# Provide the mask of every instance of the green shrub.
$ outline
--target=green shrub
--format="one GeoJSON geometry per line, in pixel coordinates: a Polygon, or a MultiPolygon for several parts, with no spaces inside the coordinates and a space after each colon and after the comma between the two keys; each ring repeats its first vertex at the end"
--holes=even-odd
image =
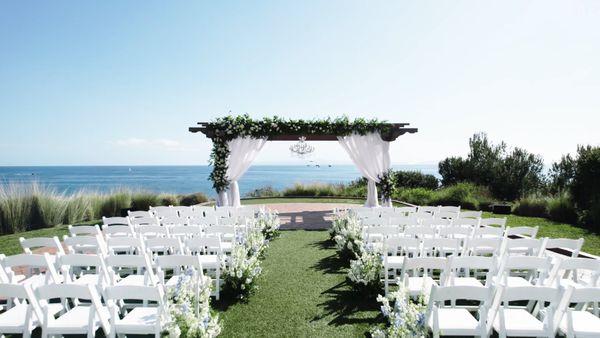
{"type": "Polygon", "coordinates": [[[152,206],[156,206],[161,205],[158,197],[155,193],[147,192],[137,192],[132,194],[131,199],[131,211],[147,211],[152,206]]]}
{"type": "Polygon", "coordinates": [[[429,203],[435,205],[461,206],[462,208],[474,210],[479,209],[479,204],[474,195],[476,188],[473,184],[465,183],[459,183],[448,187],[435,191],[429,203]]]}
{"type": "Polygon", "coordinates": [[[548,198],[547,209],[548,218],[555,221],[573,224],[577,223],[577,214],[573,204],[570,198],[566,193],[561,195],[553,198],[548,198]]]}
{"type": "Polygon", "coordinates": [[[158,202],[159,205],[164,206],[175,206],[179,205],[179,199],[177,195],[165,193],[161,193],[161,194],[157,196],[158,202]]]}
{"type": "Polygon", "coordinates": [[[192,193],[194,194],[185,195],[180,197],[179,204],[183,206],[189,206],[196,205],[202,203],[208,202],[208,198],[205,194],[201,193],[192,193]]]}
{"type": "Polygon", "coordinates": [[[130,192],[121,190],[111,194],[102,199],[102,202],[100,206],[100,216],[110,217],[121,216],[121,209],[127,209],[131,207],[132,195],[130,192]]]}
{"type": "Polygon", "coordinates": [[[396,188],[423,188],[433,190],[439,188],[439,180],[435,176],[428,174],[424,174],[418,171],[393,171],[393,178],[396,188]]]}
{"type": "Polygon", "coordinates": [[[536,217],[548,217],[548,199],[546,198],[535,196],[530,196],[521,199],[517,201],[513,207],[512,212],[517,215],[523,216],[536,217]]]}
{"type": "Polygon", "coordinates": [[[600,147],[585,146],[587,147],[580,146],[575,160],[573,178],[570,187],[570,191],[573,201],[583,223],[590,226],[596,231],[600,229],[600,147]]]}
{"type": "Polygon", "coordinates": [[[296,183],[293,187],[285,188],[282,192],[282,196],[298,196],[309,197],[332,196],[339,196],[342,190],[339,185],[316,183],[308,184],[304,184],[296,183]]]}
{"type": "Polygon", "coordinates": [[[282,194],[271,186],[264,186],[266,187],[257,188],[252,191],[247,193],[246,196],[249,197],[278,197],[282,194]]]}
{"type": "Polygon", "coordinates": [[[33,202],[32,195],[32,187],[16,184],[8,184],[4,185],[0,185],[0,208],[2,216],[2,233],[5,234],[20,232],[27,230],[31,217],[31,211],[33,202]]]}
{"type": "Polygon", "coordinates": [[[396,194],[396,199],[399,199],[401,201],[417,205],[428,205],[431,201],[434,195],[433,191],[427,189],[421,188],[414,188],[412,189],[404,189],[400,191],[400,192],[396,194]]]}

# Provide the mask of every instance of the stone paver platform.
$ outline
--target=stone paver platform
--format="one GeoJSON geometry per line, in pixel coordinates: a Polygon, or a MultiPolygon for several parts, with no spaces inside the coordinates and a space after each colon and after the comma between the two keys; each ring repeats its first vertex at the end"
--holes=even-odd
{"type": "Polygon", "coordinates": [[[265,207],[271,210],[278,210],[281,223],[281,229],[287,230],[294,229],[317,230],[328,229],[331,225],[332,214],[334,208],[340,208],[356,206],[356,204],[330,203],[284,203],[280,204],[265,204],[265,207]]]}

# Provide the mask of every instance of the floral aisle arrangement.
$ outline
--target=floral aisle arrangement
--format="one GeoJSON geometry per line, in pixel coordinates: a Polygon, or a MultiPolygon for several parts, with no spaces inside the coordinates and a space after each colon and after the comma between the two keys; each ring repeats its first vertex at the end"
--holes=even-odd
{"type": "Polygon", "coordinates": [[[184,337],[189,338],[209,338],[218,336],[221,331],[221,326],[217,315],[212,313],[209,302],[211,293],[212,283],[210,277],[206,276],[198,276],[195,270],[189,268],[184,275],[180,276],[175,287],[169,289],[167,293],[167,300],[168,318],[163,335],[172,338],[184,337]]]}
{"type": "Polygon", "coordinates": [[[380,291],[382,286],[381,278],[381,272],[383,269],[383,257],[380,249],[376,249],[372,247],[367,247],[362,252],[358,259],[350,261],[350,268],[348,271],[348,277],[350,281],[356,288],[365,293],[376,293],[380,291]]]}
{"type": "Polygon", "coordinates": [[[362,226],[359,220],[351,213],[347,212],[344,212],[334,215],[332,226],[330,230],[330,235],[335,242],[338,253],[341,257],[357,258],[361,256],[363,249],[362,230],[362,226]]]}
{"type": "Polygon", "coordinates": [[[255,227],[259,228],[264,236],[268,240],[273,239],[279,235],[280,221],[278,213],[274,211],[270,211],[260,210],[257,215],[255,219],[255,227]]]}
{"type": "Polygon", "coordinates": [[[409,299],[406,289],[403,283],[399,279],[398,284],[400,288],[386,297],[378,295],[377,301],[382,303],[381,310],[383,314],[387,319],[389,325],[384,329],[379,328],[371,330],[372,337],[377,338],[423,338],[428,336],[428,330],[426,324],[426,315],[427,301],[423,293],[415,303],[409,299]]]}
{"type": "Polygon", "coordinates": [[[246,298],[256,287],[255,280],[261,273],[260,259],[264,251],[268,245],[268,240],[265,239],[261,231],[255,228],[248,231],[242,242],[234,245],[231,253],[226,260],[222,261],[222,268],[224,279],[224,288],[240,299],[246,298]]]}

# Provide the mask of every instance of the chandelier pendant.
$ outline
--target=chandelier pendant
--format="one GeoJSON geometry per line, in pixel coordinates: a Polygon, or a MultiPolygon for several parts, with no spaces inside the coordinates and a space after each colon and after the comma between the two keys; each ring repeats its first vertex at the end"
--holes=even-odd
{"type": "Polygon", "coordinates": [[[307,143],[306,142],[306,137],[302,136],[301,135],[298,142],[290,146],[290,150],[293,156],[299,157],[300,158],[304,158],[308,156],[312,153],[314,152],[315,148],[307,143]]]}

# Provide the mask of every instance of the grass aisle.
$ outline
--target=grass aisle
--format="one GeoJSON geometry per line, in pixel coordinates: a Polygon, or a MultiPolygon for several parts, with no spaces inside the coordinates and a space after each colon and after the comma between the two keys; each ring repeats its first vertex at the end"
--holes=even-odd
{"type": "Polygon", "coordinates": [[[379,315],[379,307],[374,299],[362,299],[351,292],[345,280],[344,263],[339,260],[326,231],[282,231],[281,236],[271,243],[263,264],[263,274],[257,281],[259,288],[250,297],[247,303],[223,304],[213,304],[219,311],[223,326],[222,337],[257,337],[261,336],[296,337],[331,337],[335,336],[352,337],[363,337],[370,328],[383,320],[379,315]]]}

